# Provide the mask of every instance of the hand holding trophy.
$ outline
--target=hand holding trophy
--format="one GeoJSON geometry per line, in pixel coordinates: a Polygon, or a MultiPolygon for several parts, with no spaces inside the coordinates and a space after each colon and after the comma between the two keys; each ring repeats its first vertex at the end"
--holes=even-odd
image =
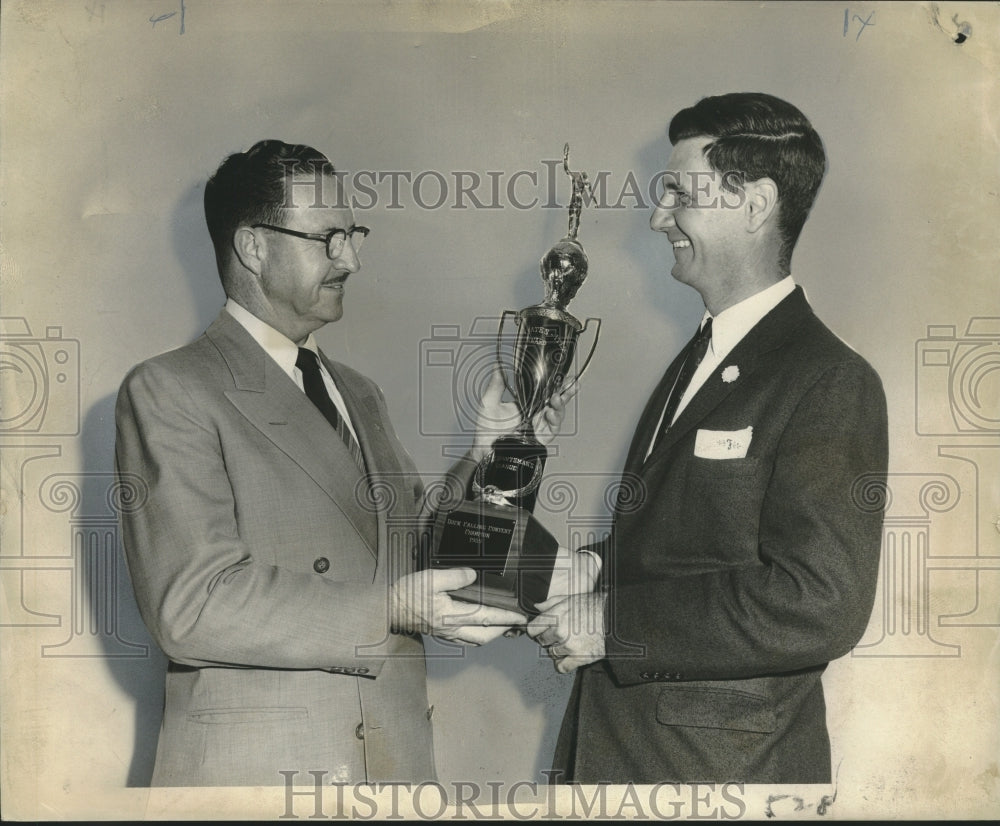
{"type": "Polygon", "coordinates": [[[472,567],[478,576],[475,582],[451,594],[458,599],[536,615],[536,605],[546,599],[559,548],[558,543],[532,514],[548,450],[534,432],[533,422],[555,392],[570,388],[585,372],[596,348],[601,320],[589,318],[584,325],[565,309],[587,277],[588,258],[577,237],[584,192],[590,191],[586,173],[571,171],[568,164],[569,144],[564,145],[563,169],[573,182],[568,231],[540,260],[540,273],[546,289],[543,301],[518,311],[503,311],[497,338],[497,359],[507,388],[517,406],[520,421],[514,431],[495,440],[489,452],[477,465],[471,485],[471,496],[455,509],[437,514],[431,546],[430,564],[431,568],[472,567]],[[566,374],[575,362],[577,340],[594,321],[593,344],[577,375],[570,378],[566,374]],[[510,348],[512,364],[505,364],[503,345],[510,319],[516,323],[516,334],[510,348]]]}

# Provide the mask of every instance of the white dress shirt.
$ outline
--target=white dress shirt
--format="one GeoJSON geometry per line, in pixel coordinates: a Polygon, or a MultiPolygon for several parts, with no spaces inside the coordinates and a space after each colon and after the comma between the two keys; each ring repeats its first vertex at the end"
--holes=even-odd
{"type": "MultiPolygon", "coordinates": [[[[670,425],[674,422],[707,379],[722,365],[726,357],[757,323],[796,288],[792,275],[788,275],[780,281],[719,313],[715,318],[706,310],[701,322],[700,329],[708,319],[712,318],[712,329],[710,342],[707,352],[692,377],[691,381],[682,397],[670,425]]],[[[665,406],[654,434],[660,432],[665,406]]],[[[656,439],[655,434],[647,451],[647,457],[656,439]]]]}
{"type": "MultiPolygon", "coordinates": [[[[254,339],[278,365],[296,384],[304,393],[304,386],[301,372],[296,366],[298,355],[298,346],[284,335],[255,316],[235,301],[230,298],[226,300],[225,309],[254,339]]],[[[318,359],[321,375],[327,390],[342,419],[346,422],[356,441],[357,435],[342,397],[332,377],[327,370],[322,359],[318,359]]],[[[313,335],[310,334],[303,346],[318,355],[319,351],[313,335]]]]}

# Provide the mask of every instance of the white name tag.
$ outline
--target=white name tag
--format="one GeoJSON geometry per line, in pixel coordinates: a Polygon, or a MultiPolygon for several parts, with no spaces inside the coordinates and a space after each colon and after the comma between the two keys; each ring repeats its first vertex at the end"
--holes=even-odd
{"type": "Polygon", "coordinates": [[[697,431],[694,452],[695,456],[708,459],[728,459],[745,458],[752,438],[752,425],[737,431],[716,431],[700,429],[697,431]]]}

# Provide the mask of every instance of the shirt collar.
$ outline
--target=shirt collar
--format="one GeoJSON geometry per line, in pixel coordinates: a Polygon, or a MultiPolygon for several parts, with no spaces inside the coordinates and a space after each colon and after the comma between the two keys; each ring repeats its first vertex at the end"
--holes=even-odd
{"type": "MultiPolygon", "coordinates": [[[[298,346],[284,335],[251,313],[231,298],[227,298],[225,309],[254,339],[288,376],[293,377],[298,355],[298,346]]],[[[318,354],[318,346],[311,332],[303,346],[318,354]]]]}
{"type": "MultiPolygon", "coordinates": [[[[722,358],[731,351],[756,324],[786,297],[793,292],[796,286],[792,276],[788,275],[778,282],[726,309],[712,319],[711,351],[716,358],[722,358]]],[[[703,316],[702,323],[711,316],[707,310],[703,316]]]]}

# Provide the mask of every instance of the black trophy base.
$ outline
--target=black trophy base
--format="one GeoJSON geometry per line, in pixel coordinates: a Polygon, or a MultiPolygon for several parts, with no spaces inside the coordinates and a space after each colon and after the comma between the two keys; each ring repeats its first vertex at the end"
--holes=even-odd
{"type": "Polygon", "coordinates": [[[467,567],[474,569],[477,575],[476,582],[450,593],[454,598],[473,603],[512,610],[533,618],[539,613],[535,605],[546,600],[558,550],[558,543],[530,512],[522,508],[491,504],[481,500],[467,500],[453,510],[439,514],[434,527],[428,567],[437,569],[467,567]]]}

